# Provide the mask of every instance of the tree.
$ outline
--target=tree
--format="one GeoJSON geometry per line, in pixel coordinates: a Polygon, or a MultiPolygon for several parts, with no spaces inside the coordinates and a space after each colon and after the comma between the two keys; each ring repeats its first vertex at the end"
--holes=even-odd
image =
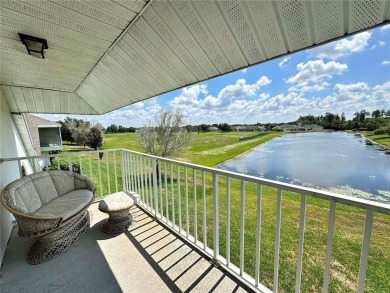
{"type": "Polygon", "coordinates": [[[382,111],[380,110],[376,110],[371,113],[372,118],[377,118],[382,117],[382,111]]]}
{"type": "Polygon", "coordinates": [[[94,126],[90,128],[90,130],[87,135],[87,140],[88,138],[87,144],[92,148],[95,150],[97,150],[101,148],[103,144],[103,136],[102,132],[101,127],[100,125],[94,125],[94,126]]]}
{"type": "Polygon", "coordinates": [[[162,110],[155,118],[154,124],[150,121],[141,128],[138,135],[141,146],[145,152],[157,156],[163,157],[174,156],[180,153],[180,151],[190,142],[190,134],[185,127],[182,127],[184,116],[181,112],[178,111],[162,110]]]}
{"type": "Polygon", "coordinates": [[[221,130],[223,132],[228,132],[232,130],[230,125],[226,123],[222,123],[218,125],[219,130],[221,130]]]}
{"type": "Polygon", "coordinates": [[[75,142],[79,145],[83,145],[85,149],[85,145],[87,144],[88,138],[87,136],[89,131],[91,127],[91,123],[89,121],[85,121],[81,119],[71,119],[71,118],[66,122],[67,126],[72,134],[72,136],[75,142]]]}
{"type": "Polygon", "coordinates": [[[117,133],[118,131],[118,129],[117,125],[113,124],[111,125],[106,128],[106,132],[109,133],[117,133]]]}
{"type": "Polygon", "coordinates": [[[69,129],[66,121],[70,119],[72,119],[68,117],[63,121],[58,121],[58,122],[61,126],[61,137],[63,141],[68,141],[72,143],[73,142],[74,142],[71,131],[69,129]]]}

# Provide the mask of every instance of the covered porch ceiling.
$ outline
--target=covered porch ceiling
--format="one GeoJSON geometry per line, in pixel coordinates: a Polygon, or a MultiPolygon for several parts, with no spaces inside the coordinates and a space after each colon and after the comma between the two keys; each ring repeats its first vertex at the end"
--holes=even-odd
{"type": "Polygon", "coordinates": [[[174,0],[49,0],[1,0],[0,5],[0,84],[12,112],[80,114],[101,114],[201,81],[298,51],[354,34],[358,32],[389,23],[390,19],[390,0],[309,0],[253,1],[228,0],[212,1],[174,0]],[[45,52],[45,60],[28,55],[18,36],[18,32],[47,39],[49,49],[45,52]]]}

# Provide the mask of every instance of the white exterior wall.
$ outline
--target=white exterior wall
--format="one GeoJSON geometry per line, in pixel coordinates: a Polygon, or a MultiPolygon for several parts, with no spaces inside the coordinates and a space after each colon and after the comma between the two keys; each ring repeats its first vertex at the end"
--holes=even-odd
{"type": "MultiPolygon", "coordinates": [[[[26,156],[26,152],[25,150],[10,113],[8,105],[1,88],[0,89],[0,158],[9,157],[15,157],[26,156]]],[[[1,266],[8,240],[13,227],[12,222],[14,217],[0,205],[0,266],[1,266]]],[[[8,162],[6,163],[0,164],[0,190],[7,184],[20,177],[19,173],[18,162],[8,162]]],[[[27,165],[26,164],[27,172],[31,171],[31,166],[27,165]]]]}

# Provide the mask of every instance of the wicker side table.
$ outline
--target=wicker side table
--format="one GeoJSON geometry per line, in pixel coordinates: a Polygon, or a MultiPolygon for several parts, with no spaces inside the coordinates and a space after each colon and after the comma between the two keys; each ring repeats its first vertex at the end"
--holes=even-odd
{"type": "Polygon", "coordinates": [[[103,200],[99,204],[99,211],[106,213],[110,216],[100,227],[103,232],[111,234],[116,233],[121,233],[127,230],[133,222],[133,218],[129,211],[134,204],[133,199],[129,197],[126,193],[122,192],[118,192],[108,196],[103,200]]]}

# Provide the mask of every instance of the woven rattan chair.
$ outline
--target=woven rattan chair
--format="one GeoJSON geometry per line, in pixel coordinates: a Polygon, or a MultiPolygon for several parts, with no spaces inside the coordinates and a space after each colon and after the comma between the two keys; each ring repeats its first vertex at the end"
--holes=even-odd
{"type": "Polygon", "coordinates": [[[38,264],[46,261],[58,255],[67,249],[79,239],[88,229],[90,225],[89,214],[87,210],[93,201],[95,188],[93,182],[84,176],[68,171],[45,171],[26,176],[11,183],[4,188],[1,193],[1,202],[4,207],[15,216],[18,226],[18,234],[23,237],[35,237],[37,240],[30,249],[27,255],[27,262],[31,264],[38,264]]]}

